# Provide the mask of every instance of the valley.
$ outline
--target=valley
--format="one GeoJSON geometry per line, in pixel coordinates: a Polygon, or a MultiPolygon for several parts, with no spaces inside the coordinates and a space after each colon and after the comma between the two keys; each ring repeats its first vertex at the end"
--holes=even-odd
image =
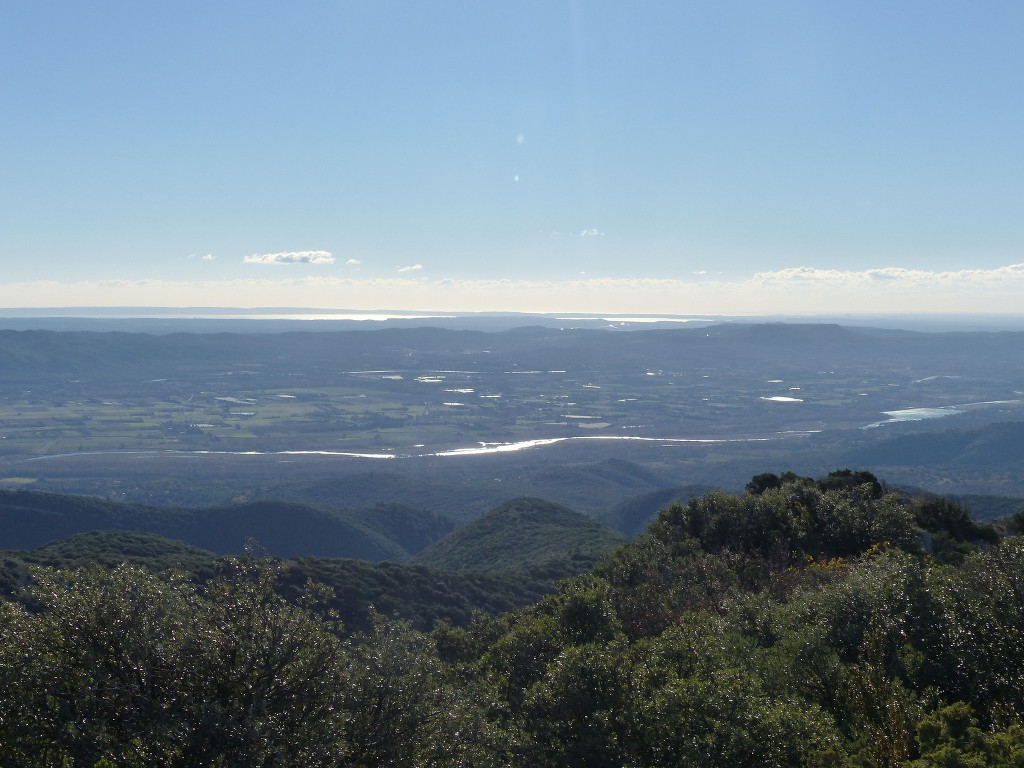
{"type": "Polygon", "coordinates": [[[1024,493],[1018,459],[994,451],[982,472],[975,452],[965,465],[951,453],[940,467],[912,452],[893,452],[889,441],[990,429],[997,424],[1020,424],[1024,413],[1024,333],[925,333],[819,324],[731,324],[655,329],[527,327],[493,332],[431,328],[264,333],[0,332],[0,485],[103,496],[146,503],[197,505],[286,496],[298,501],[320,501],[314,488],[330,481],[342,502],[354,493],[368,502],[390,498],[387,486],[368,493],[367,473],[381,472],[441,487],[458,517],[471,518],[515,495],[540,495],[592,514],[633,494],[688,483],[730,486],[737,477],[784,467],[815,474],[855,462],[897,482],[949,493],[1024,493]],[[640,487],[579,489],[573,471],[616,458],[653,471],[659,478],[640,487]],[[552,479],[564,467],[565,482],[552,479]]]}

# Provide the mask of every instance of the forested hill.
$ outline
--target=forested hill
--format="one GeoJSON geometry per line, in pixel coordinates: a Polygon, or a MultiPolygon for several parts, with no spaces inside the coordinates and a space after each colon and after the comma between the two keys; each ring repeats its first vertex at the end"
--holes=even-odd
{"type": "Polygon", "coordinates": [[[531,607],[423,634],[386,617],[376,617],[367,631],[347,640],[314,585],[303,588],[281,563],[251,556],[221,561],[207,579],[156,575],[130,566],[39,572],[20,602],[0,602],[0,742],[10,765],[226,765],[623,766],[806,766],[936,768],[951,766],[1020,766],[1024,755],[1024,539],[1000,538],[995,528],[977,523],[954,501],[891,492],[867,472],[839,471],[817,480],[792,474],[755,476],[741,495],[713,492],[663,510],[644,533],[531,607]]]}
{"type": "Polygon", "coordinates": [[[120,503],[92,497],[0,489],[0,549],[30,549],[83,532],[112,529],[153,533],[220,554],[241,553],[248,540],[257,540],[267,552],[283,557],[303,556],[348,557],[370,560],[404,560],[451,531],[455,523],[444,516],[400,504],[380,504],[353,509],[318,507],[296,503],[264,501],[209,508],[172,508],[120,503]]]}
{"type": "Polygon", "coordinates": [[[416,555],[413,562],[449,570],[528,571],[561,577],[570,576],[589,569],[606,554],[628,540],[625,535],[609,529],[586,516],[559,505],[539,499],[519,498],[505,503],[460,528],[416,555]]]}
{"type": "Polygon", "coordinates": [[[254,502],[219,508],[164,508],[119,503],[92,497],[0,490],[0,594],[14,594],[27,580],[30,566],[76,567],[133,563],[156,573],[173,567],[208,576],[217,555],[240,553],[248,546],[288,560],[287,579],[298,589],[309,579],[328,585],[336,595],[331,604],[351,631],[369,628],[371,609],[405,618],[422,630],[442,619],[464,625],[475,611],[498,614],[524,606],[552,590],[554,582],[589,570],[603,556],[626,541],[626,537],[564,507],[539,500],[519,500],[504,505],[454,533],[451,519],[396,503],[349,509],[323,508],[284,502],[254,502]],[[426,548],[423,559],[413,557],[426,548]]]}
{"type": "MultiPolygon", "coordinates": [[[[345,636],[372,629],[374,612],[408,621],[415,629],[428,630],[441,621],[466,626],[475,613],[502,614],[530,604],[553,590],[553,582],[544,572],[533,576],[526,567],[511,573],[474,571],[453,572],[419,565],[390,562],[375,563],[360,559],[305,556],[281,561],[282,570],[279,588],[283,594],[296,595],[310,579],[330,589],[329,607],[342,618],[345,636]]],[[[31,550],[0,550],[0,597],[17,598],[32,580],[31,571],[37,567],[80,569],[93,567],[114,568],[123,565],[135,566],[155,574],[177,570],[200,582],[210,578],[223,560],[214,553],[154,534],[119,530],[101,530],[78,534],[31,550]]],[[[562,568],[556,570],[559,576],[577,574],[583,567],[567,558],[562,568]]]]}

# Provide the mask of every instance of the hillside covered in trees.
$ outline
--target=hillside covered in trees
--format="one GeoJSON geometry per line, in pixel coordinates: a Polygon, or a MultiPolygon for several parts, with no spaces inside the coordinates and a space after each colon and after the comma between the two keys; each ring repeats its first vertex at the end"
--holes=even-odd
{"type": "MultiPolygon", "coordinates": [[[[816,480],[792,474],[755,476],[741,495],[716,491],[664,509],[644,533],[526,608],[417,631],[402,620],[378,614],[356,634],[341,626],[329,593],[312,582],[301,584],[286,562],[251,554],[212,561],[203,573],[100,565],[63,569],[34,566],[29,586],[0,606],[0,765],[605,766],[1020,766],[1024,761],[1024,541],[976,522],[955,501],[892,492],[869,473],[841,471],[816,480]]],[[[183,564],[198,553],[182,549],[183,564]]]]}

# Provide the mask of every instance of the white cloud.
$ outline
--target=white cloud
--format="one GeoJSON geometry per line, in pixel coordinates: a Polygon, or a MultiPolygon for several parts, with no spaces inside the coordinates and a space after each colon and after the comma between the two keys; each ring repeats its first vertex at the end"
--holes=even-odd
{"type": "Polygon", "coordinates": [[[298,263],[307,264],[332,264],[335,260],[331,253],[324,251],[299,251],[297,252],[285,252],[265,254],[254,254],[243,259],[245,264],[294,264],[298,263]]]}
{"type": "Polygon", "coordinates": [[[345,263],[348,266],[356,266],[361,265],[362,261],[360,259],[352,258],[348,258],[345,263]]]}
{"type": "Polygon", "coordinates": [[[508,311],[738,315],[892,314],[903,313],[973,313],[1021,315],[1024,290],[1024,263],[987,269],[932,271],[891,267],[858,271],[794,267],[732,280],[716,276],[677,278],[603,278],[586,275],[564,280],[485,280],[433,279],[410,276],[365,279],[303,276],[291,279],[245,279],[212,281],[112,280],[75,282],[44,281],[0,284],[0,307],[141,306],[285,306],[364,310],[385,308],[415,311],[508,311]]]}
{"type": "Polygon", "coordinates": [[[954,287],[959,289],[974,286],[1007,286],[1009,282],[1024,282],[1024,264],[1014,264],[995,268],[936,271],[895,267],[874,268],[859,271],[800,267],[787,268],[775,271],[757,273],[751,278],[752,282],[770,286],[871,287],[875,289],[900,288],[933,288],[954,287]]]}
{"type": "Polygon", "coordinates": [[[590,228],[588,229],[584,229],[580,231],[580,237],[604,237],[605,233],[595,228],[590,228]]]}
{"type": "Polygon", "coordinates": [[[407,266],[403,266],[396,269],[399,272],[405,272],[422,270],[423,266],[417,263],[417,264],[407,266]]]}
{"type": "Polygon", "coordinates": [[[200,258],[204,261],[212,261],[216,259],[216,256],[213,254],[207,254],[203,256],[200,258]]]}

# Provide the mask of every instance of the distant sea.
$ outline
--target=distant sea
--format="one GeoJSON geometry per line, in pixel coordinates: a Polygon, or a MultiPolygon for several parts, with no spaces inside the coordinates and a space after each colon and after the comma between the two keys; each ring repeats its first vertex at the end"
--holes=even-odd
{"type": "Polygon", "coordinates": [[[320,308],[144,307],[61,307],[57,308],[0,308],[0,330],[77,330],[158,333],[185,332],[276,332],[302,330],[366,330],[387,327],[438,327],[462,330],[498,331],[527,326],[621,330],[656,328],[700,327],[718,323],[825,323],[854,326],[937,332],[946,331],[1024,331],[1024,315],[925,315],[753,316],[638,314],[475,312],[324,309],[320,308]]]}
{"type": "Polygon", "coordinates": [[[593,315],[574,313],[557,313],[543,314],[496,312],[492,313],[420,312],[377,310],[372,311],[292,308],[234,308],[206,307],[184,308],[124,307],[73,307],[0,309],[0,330],[110,330],[159,333],[187,331],[196,332],[269,332],[303,330],[345,330],[424,326],[495,331],[527,326],[624,329],[635,327],[677,327],[681,324],[709,324],[726,320],[718,317],[661,315],[593,315]]]}

